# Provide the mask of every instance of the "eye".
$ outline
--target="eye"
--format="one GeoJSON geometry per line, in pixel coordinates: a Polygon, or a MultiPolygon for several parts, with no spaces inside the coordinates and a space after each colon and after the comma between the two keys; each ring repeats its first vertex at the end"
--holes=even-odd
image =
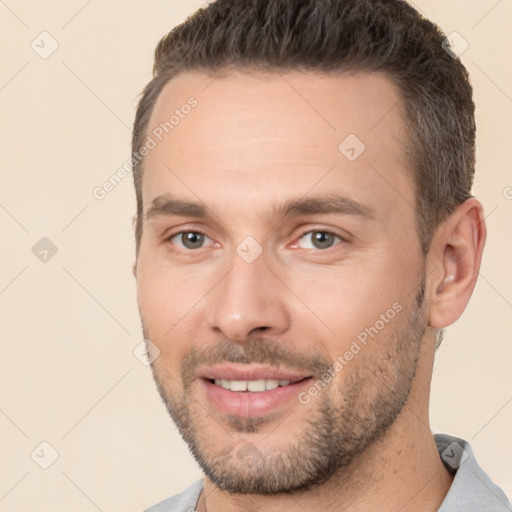
{"type": "Polygon", "coordinates": [[[340,242],[344,240],[340,236],[328,231],[316,230],[318,231],[312,230],[314,231],[309,231],[302,234],[297,245],[302,248],[307,249],[327,249],[331,247],[336,243],[336,239],[340,242]],[[303,240],[307,243],[302,242],[303,240]]]}
{"type": "Polygon", "coordinates": [[[209,237],[203,233],[198,231],[183,231],[174,234],[167,238],[168,241],[181,248],[190,250],[199,249],[203,247],[203,245],[207,239],[211,241],[209,237]]]}

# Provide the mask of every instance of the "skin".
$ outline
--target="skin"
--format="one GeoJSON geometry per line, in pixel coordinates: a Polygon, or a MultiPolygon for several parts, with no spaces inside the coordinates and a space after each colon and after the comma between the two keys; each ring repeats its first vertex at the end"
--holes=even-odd
{"type": "Polygon", "coordinates": [[[474,197],[463,203],[436,231],[427,256],[422,255],[415,220],[415,184],[403,147],[407,134],[400,113],[399,94],[388,76],[367,73],[332,75],[292,72],[267,76],[234,72],[220,79],[189,71],[171,80],[159,96],[150,120],[148,134],[193,95],[199,103],[145,158],[143,185],[143,232],[134,272],[144,333],[161,351],[152,366],[159,389],[175,420],[186,419],[206,458],[214,464],[221,458],[223,470],[250,479],[268,461],[284,460],[296,441],[307,437],[311,419],[321,417],[320,407],[329,403],[341,429],[355,429],[347,419],[351,410],[370,418],[371,404],[397,397],[397,414],[375,439],[359,441],[359,451],[325,481],[290,493],[264,494],[235,494],[219,488],[207,475],[198,510],[219,511],[342,510],[437,511],[453,479],[442,463],[430,430],[428,412],[436,330],[450,325],[461,315],[474,289],[486,236],[482,206],[474,197]],[[307,405],[293,399],[258,418],[251,431],[251,413],[225,415],[215,408],[198,379],[188,377],[201,368],[194,366],[190,353],[217,354],[220,346],[261,364],[265,346],[280,347],[280,366],[294,371],[300,363],[316,377],[311,360],[334,362],[349,349],[353,340],[397,302],[403,308],[307,405]],[[286,201],[309,197],[321,198],[331,194],[343,195],[371,209],[371,217],[347,213],[303,213],[297,216],[275,215],[275,208],[286,201]],[[145,215],[163,194],[202,205],[209,215],[145,215]],[[355,161],[349,161],[337,147],[350,134],[356,134],[367,148],[355,161]],[[250,264],[235,249],[250,235],[263,252],[250,264]],[[184,230],[205,232],[204,247],[187,249],[178,233],[184,230]],[[335,232],[331,247],[316,248],[308,231],[335,232]],[[419,287],[424,282],[424,305],[420,310],[416,303],[419,287]],[[416,318],[416,330],[409,329],[412,318],[416,318]]]}

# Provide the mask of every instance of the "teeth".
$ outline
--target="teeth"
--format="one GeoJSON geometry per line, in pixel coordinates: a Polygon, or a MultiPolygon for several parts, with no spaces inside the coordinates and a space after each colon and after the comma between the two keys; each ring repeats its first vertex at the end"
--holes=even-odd
{"type": "Polygon", "coordinates": [[[290,380],[281,380],[269,379],[265,380],[241,381],[221,379],[215,379],[215,384],[229,390],[239,392],[243,391],[260,392],[274,389],[280,386],[286,386],[290,384],[290,380]]]}
{"type": "Polygon", "coordinates": [[[270,379],[266,381],[265,382],[265,389],[267,390],[271,390],[276,388],[279,387],[279,382],[278,380],[274,380],[270,379]]]}
{"type": "Polygon", "coordinates": [[[265,380],[259,380],[255,381],[249,381],[247,384],[247,390],[253,392],[258,392],[265,391],[266,387],[266,383],[265,380]]]}

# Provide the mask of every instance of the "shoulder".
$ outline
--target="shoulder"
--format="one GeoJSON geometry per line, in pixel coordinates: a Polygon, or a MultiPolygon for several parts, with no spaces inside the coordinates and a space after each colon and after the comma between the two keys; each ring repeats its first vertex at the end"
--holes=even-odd
{"type": "Polygon", "coordinates": [[[203,486],[203,482],[202,479],[193,483],[192,485],[182,492],[163,501],[149,508],[144,512],[194,512],[201,491],[203,486]]]}
{"type": "Polygon", "coordinates": [[[490,479],[477,462],[469,442],[460,438],[441,433],[433,435],[443,464],[455,475],[452,484],[438,512],[453,512],[457,511],[472,512],[510,512],[511,508],[509,500],[502,490],[490,479]]]}

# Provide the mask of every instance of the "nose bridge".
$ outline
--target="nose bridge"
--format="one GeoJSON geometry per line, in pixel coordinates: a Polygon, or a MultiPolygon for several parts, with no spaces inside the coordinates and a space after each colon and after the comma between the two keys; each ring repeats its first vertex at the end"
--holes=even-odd
{"type": "Polygon", "coordinates": [[[284,291],[268,266],[268,261],[265,254],[260,247],[259,254],[255,253],[256,247],[251,247],[251,240],[240,244],[230,260],[230,268],[216,288],[211,301],[211,327],[221,332],[229,340],[242,343],[252,331],[261,330],[276,334],[285,330],[289,327],[289,316],[284,295],[284,291]]]}

